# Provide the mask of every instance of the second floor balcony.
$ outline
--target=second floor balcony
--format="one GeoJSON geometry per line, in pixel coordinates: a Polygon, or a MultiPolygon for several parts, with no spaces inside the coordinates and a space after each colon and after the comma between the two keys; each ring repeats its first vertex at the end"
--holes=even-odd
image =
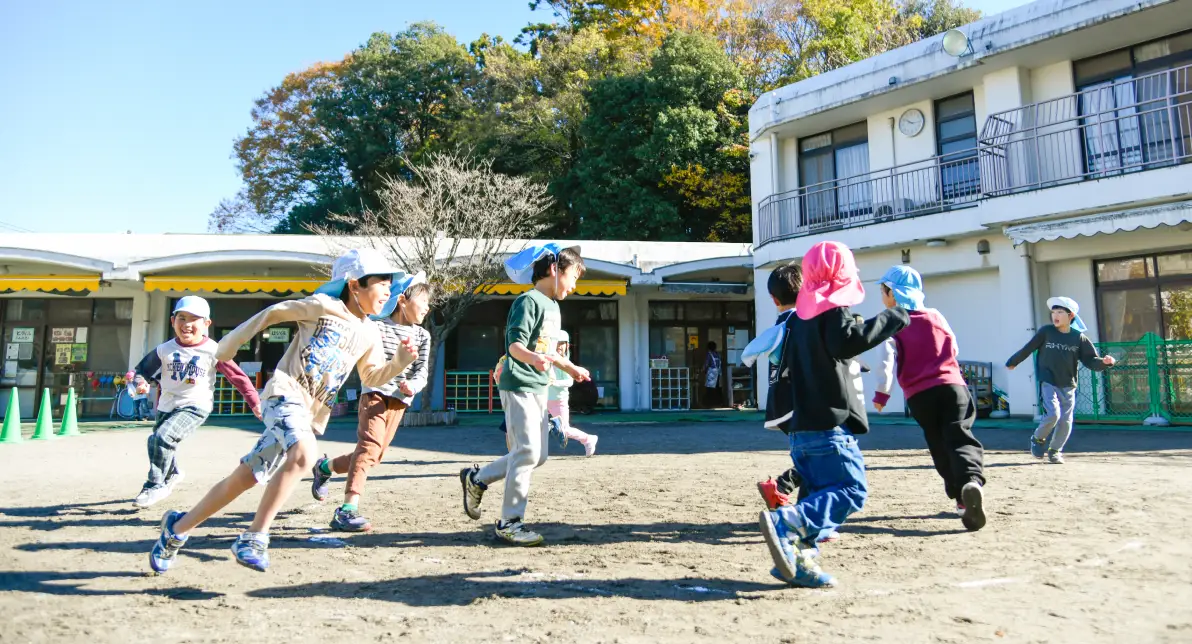
{"type": "Polygon", "coordinates": [[[888,168],[817,183],[767,197],[758,205],[759,244],[976,206],[987,199],[1177,165],[1192,159],[1192,64],[1134,78],[1107,82],[1071,94],[987,116],[975,147],[888,168]]]}

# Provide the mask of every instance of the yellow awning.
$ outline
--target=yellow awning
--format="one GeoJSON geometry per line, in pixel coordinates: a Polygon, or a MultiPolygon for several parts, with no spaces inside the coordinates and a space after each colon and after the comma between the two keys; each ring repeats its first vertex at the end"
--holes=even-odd
{"type": "Polygon", "coordinates": [[[19,291],[34,291],[64,294],[85,294],[99,289],[100,275],[0,275],[0,292],[7,293],[19,291]]]}
{"type": "Polygon", "coordinates": [[[284,294],[311,293],[325,281],[317,278],[283,277],[219,277],[197,276],[145,276],[144,281],[145,291],[207,292],[227,294],[261,293],[284,294]]]}
{"type": "MultiPolygon", "coordinates": [[[[575,294],[580,295],[599,296],[626,295],[627,289],[626,282],[619,280],[580,280],[577,284],[575,294]]],[[[488,288],[488,293],[494,295],[516,295],[526,292],[531,289],[532,285],[505,283],[499,283],[488,288]]]]}

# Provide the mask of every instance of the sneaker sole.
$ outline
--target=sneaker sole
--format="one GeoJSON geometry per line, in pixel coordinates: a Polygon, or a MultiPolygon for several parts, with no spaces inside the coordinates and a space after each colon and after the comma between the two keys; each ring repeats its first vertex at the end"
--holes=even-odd
{"type": "Polygon", "coordinates": [[[366,524],[362,527],[355,527],[338,525],[333,520],[330,524],[331,528],[336,531],[350,533],[361,533],[371,531],[372,528],[371,523],[366,524]]]}
{"type": "Polygon", "coordinates": [[[962,522],[968,531],[978,531],[986,525],[986,516],[983,510],[983,490],[981,486],[969,482],[962,488],[961,497],[966,509],[962,517],[962,522]]]}
{"type": "Polygon", "coordinates": [[[796,572],[790,561],[786,557],[781,546],[781,539],[777,533],[770,519],[769,511],[763,510],[759,515],[759,526],[776,568],[783,577],[783,581],[790,583],[796,576],[796,572]]]}
{"type": "Polygon", "coordinates": [[[521,547],[535,547],[543,545],[545,541],[544,536],[543,538],[540,534],[537,540],[521,542],[513,540],[503,536],[498,533],[494,533],[497,539],[510,545],[521,547]]]}
{"type": "Polygon", "coordinates": [[[463,496],[463,507],[466,515],[473,520],[479,520],[481,516],[479,509],[476,509],[475,513],[469,510],[468,501],[468,478],[473,468],[466,468],[460,471],[460,479],[463,496]]]}

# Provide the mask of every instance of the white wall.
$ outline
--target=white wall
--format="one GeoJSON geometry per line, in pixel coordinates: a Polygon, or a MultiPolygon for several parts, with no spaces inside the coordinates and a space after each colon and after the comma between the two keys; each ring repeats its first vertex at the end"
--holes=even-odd
{"type": "MultiPolygon", "coordinates": [[[[1073,299],[1079,304],[1081,317],[1089,329],[1086,335],[1096,343],[1099,335],[1097,306],[1091,259],[1073,259],[1047,264],[1048,278],[1048,291],[1040,296],[1045,301],[1048,297],[1065,296],[1073,299]]],[[[1048,315],[1044,305],[1040,311],[1042,316],[1048,315]]]]}

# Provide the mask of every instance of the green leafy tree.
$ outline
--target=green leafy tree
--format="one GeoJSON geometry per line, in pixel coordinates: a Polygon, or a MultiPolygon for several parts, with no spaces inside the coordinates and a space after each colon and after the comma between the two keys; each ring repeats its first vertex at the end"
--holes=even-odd
{"type": "Polygon", "coordinates": [[[567,179],[563,190],[580,220],[580,234],[587,238],[681,240],[746,239],[748,228],[725,223],[749,212],[748,201],[733,200],[734,194],[708,195],[719,187],[730,187],[725,175],[739,175],[738,187],[747,185],[744,114],[749,102],[741,90],[742,76],[715,41],[705,35],[677,32],[668,35],[644,72],[611,78],[595,83],[589,95],[589,114],[583,125],[584,152],[567,179]]]}

